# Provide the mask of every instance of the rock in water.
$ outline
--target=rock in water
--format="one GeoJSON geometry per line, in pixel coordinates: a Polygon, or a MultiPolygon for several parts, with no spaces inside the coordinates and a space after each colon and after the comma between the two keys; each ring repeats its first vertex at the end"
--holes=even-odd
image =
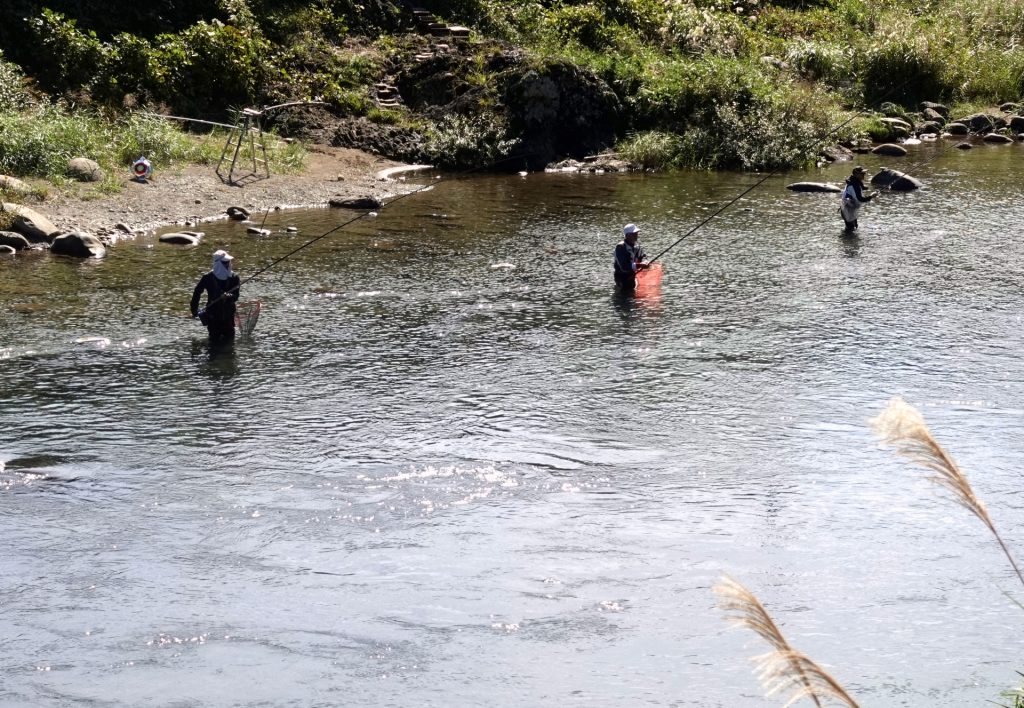
{"type": "Polygon", "coordinates": [[[837,193],[842,191],[842,187],[830,183],[808,182],[798,182],[787,185],[785,189],[798,192],[814,192],[837,193]]]}
{"type": "Polygon", "coordinates": [[[893,191],[912,191],[923,186],[922,182],[901,172],[887,168],[883,168],[871,178],[871,184],[877,186],[884,187],[893,191]]]}
{"type": "Polygon", "coordinates": [[[56,237],[51,245],[51,252],[59,254],[83,258],[93,257],[97,258],[105,256],[105,248],[98,238],[85,232],[72,232],[62,234],[56,237]]]}

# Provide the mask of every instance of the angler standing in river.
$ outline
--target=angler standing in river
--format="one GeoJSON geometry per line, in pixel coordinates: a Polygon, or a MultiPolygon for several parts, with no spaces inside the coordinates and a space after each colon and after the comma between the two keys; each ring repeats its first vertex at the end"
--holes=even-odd
{"type": "Polygon", "coordinates": [[[863,191],[867,171],[863,166],[858,166],[853,169],[851,176],[846,181],[846,185],[842,193],[840,212],[845,226],[844,235],[852,235],[859,227],[858,220],[859,212],[862,205],[876,197],[878,192],[866,196],[863,191]]]}
{"type": "Polygon", "coordinates": [[[212,270],[204,274],[195,287],[190,304],[192,318],[198,317],[207,328],[211,344],[229,342],[234,339],[236,306],[240,290],[240,278],[232,270],[232,256],[223,250],[217,250],[213,255],[212,270]],[[207,306],[200,310],[198,306],[203,291],[207,293],[207,306]]]}
{"type": "Polygon", "coordinates": [[[635,224],[629,223],[623,229],[624,240],[616,245],[614,253],[614,277],[617,288],[624,293],[633,293],[636,289],[636,272],[649,266],[644,262],[647,256],[642,247],[638,243],[640,230],[635,224]]]}

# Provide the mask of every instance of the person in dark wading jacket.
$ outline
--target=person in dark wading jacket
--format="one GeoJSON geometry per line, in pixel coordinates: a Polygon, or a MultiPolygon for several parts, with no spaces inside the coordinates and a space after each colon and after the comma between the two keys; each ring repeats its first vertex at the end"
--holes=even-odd
{"type": "Polygon", "coordinates": [[[614,277],[617,288],[624,293],[632,293],[636,288],[636,271],[649,267],[645,260],[647,256],[643,249],[638,243],[640,229],[633,223],[626,225],[623,229],[624,240],[616,245],[614,253],[614,277]]]}
{"type": "Polygon", "coordinates": [[[863,166],[858,166],[853,169],[851,176],[846,181],[846,185],[842,193],[840,211],[845,226],[844,233],[849,236],[858,229],[858,217],[861,206],[877,196],[877,192],[866,196],[863,191],[867,171],[863,166]]]}
{"type": "Polygon", "coordinates": [[[208,329],[210,342],[214,343],[230,341],[235,337],[235,323],[236,303],[239,297],[240,279],[232,270],[231,262],[234,258],[223,250],[217,250],[213,255],[212,270],[201,277],[194,290],[190,305],[192,317],[198,317],[208,329]],[[197,309],[203,291],[207,292],[207,306],[202,310],[197,309]]]}

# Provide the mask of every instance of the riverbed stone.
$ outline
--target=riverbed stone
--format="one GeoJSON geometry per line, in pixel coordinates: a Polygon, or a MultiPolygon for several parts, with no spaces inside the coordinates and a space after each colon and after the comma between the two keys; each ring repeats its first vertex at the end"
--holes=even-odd
{"type": "Polygon", "coordinates": [[[879,172],[872,176],[870,181],[872,185],[884,187],[893,191],[912,191],[924,187],[921,181],[902,172],[888,168],[882,168],[879,172]]]}
{"type": "Polygon", "coordinates": [[[11,246],[0,244],[0,257],[5,256],[12,256],[16,254],[16,249],[11,246]]]}
{"type": "Polygon", "coordinates": [[[27,238],[21,234],[9,231],[0,231],[0,245],[8,246],[13,248],[16,250],[21,250],[29,247],[30,243],[27,238]]]}
{"type": "Polygon", "coordinates": [[[67,174],[71,177],[79,181],[88,182],[95,182],[102,181],[104,174],[102,169],[98,163],[91,159],[83,157],[77,157],[69,160],[67,167],[67,174]]]}
{"type": "Polygon", "coordinates": [[[787,185],[786,189],[797,192],[812,193],[836,193],[841,192],[843,188],[837,185],[829,183],[811,182],[798,182],[787,185]]]}
{"type": "Polygon", "coordinates": [[[994,127],[994,120],[992,116],[984,113],[976,113],[956,121],[967,126],[971,132],[978,133],[990,130],[994,127]]]}
{"type": "Polygon", "coordinates": [[[927,101],[919,103],[919,110],[923,112],[929,109],[938,113],[943,117],[948,119],[949,115],[949,109],[946,105],[939,103],[927,101]]]}
{"type": "Polygon", "coordinates": [[[935,110],[930,108],[925,108],[922,112],[923,120],[938,123],[940,126],[945,125],[946,119],[942,114],[935,110]]]}
{"type": "Polygon", "coordinates": [[[226,209],[227,216],[232,220],[244,220],[249,218],[250,212],[243,207],[235,206],[231,206],[226,209]]]}
{"type": "Polygon", "coordinates": [[[106,249],[98,238],[88,233],[79,231],[59,234],[53,241],[50,248],[52,253],[83,258],[99,258],[105,255],[106,249]]]}
{"type": "Polygon", "coordinates": [[[22,205],[4,202],[0,202],[0,212],[11,215],[11,222],[8,228],[12,231],[22,234],[32,243],[50,243],[60,231],[50,220],[38,212],[22,205]]]}
{"type": "Polygon", "coordinates": [[[983,138],[984,142],[995,144],[1008,144],[1014,142],[1014,140],[1008,136],[997,133],[988,133],[983,138]]]}
{"type": "Polygon", "coordinates": [[[880,155],[901,157],[907,155],[907,150],[903,146],[891,143],[885,143],[874,147],[871,151],[872,153],[880,155]]]}
{"type": "Polygon", "coordinates": [[[182,245],[193,246],[199,244],[199,238],[191,234],[180,232],[171,232],[159,236],[158,240],[162,243],[177,245],[182,245]]]}
{"type": "Polygon", "coordinates": [[[380,201],[372,197],[367,196],[354,198],[344,198],[336,195],[329,200],[330,207],[356,209],[378,209],[383,206],[380,201]]]}
{"type": "Polygon", "coordinates": [[[1014,115],[1009,118],[1008,123],[1008,127],[1013,131],[1017,133],[1024,132],[1024,116],[1014,115]]]}

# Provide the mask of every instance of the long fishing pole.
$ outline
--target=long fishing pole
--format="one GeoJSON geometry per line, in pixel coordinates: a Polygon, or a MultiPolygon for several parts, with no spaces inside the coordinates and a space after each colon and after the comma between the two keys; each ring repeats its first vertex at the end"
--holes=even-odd
{"type": "Polygon", "coordinates": [[[385,203],[382,203],[377,212],[371,211],[358,215],[305,242],[268,264],[217,297],[206,305],[207,308],[219,302],[223,299],[283,261],[319,241],[355,222],[365,218],[371,214],[375,215],[386,208],[401,200],[432,188],[439,184],[506,162],[523,158],[525,154],[520,154],[483,165],[465,170],[445,179],[439,179],[396,197],[385,203]]]}
{"type": "MultiPolygon", "coordinates": [[[[702,221],[654,257],[648,261],[648,265],[655,262],[681,242],[708,223],[738,201],[772,177],[779,173],[780,169],[776,168],[728,202],[722,207],[702,221]]],[[[868,109],[864,107],[847,119],[823,135],[819,140],[824,140],[850,123],[861,115],[866,113],[868,109]]],[[[880,101],[897,92],[909,84],[911,79],[909,77],[901,83],[892,87],[876,99],[880,101]]]]}
{"type": "MultiPolygon", "coordinates": [[[[766,181],[780,172],[777,167],[739,194],[695,226],[665,249],[649,260],[647,264],[652,264],[688,237],[715,218],[752,191],[760,186],[766,181]]],[[[842,123],[828,131],[820,140],[824,140],[838,131],[866,112],[866,108],[859,111],[842,123]]]]}

